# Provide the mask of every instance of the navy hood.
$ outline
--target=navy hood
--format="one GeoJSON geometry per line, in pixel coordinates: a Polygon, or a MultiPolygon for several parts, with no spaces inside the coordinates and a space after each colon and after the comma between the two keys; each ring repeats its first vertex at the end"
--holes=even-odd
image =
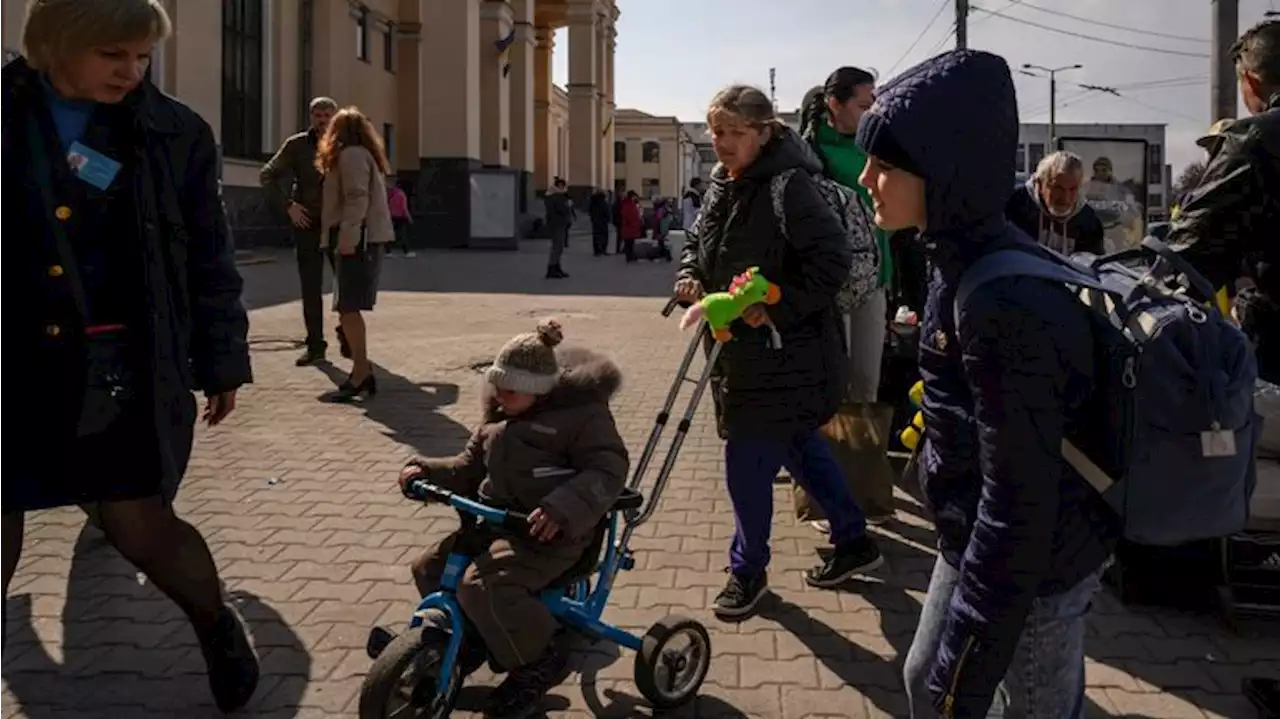
{"type": "Polygon", "coordinates": [[[926,180],[926,236],[954,235],[956,240],[993,235],[1004,227],[1004,208],[1016,184],[1015,159],[1019,129],[1015,89],[1008,64],[999,55],[973,50],[956,50],[932,58],[894,78],[876,91],[874,104],[860,122],[857,141],[866,153],[886,158],[904,154],[909,161],[901,164],[926,180]],[[884,147],[887,154],[876,153],[876,147],[884,147]]]}

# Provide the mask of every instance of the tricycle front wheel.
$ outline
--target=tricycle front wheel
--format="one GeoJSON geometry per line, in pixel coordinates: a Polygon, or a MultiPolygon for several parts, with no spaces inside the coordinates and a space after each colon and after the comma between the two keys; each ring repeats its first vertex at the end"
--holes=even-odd
{"type": "Polygon", "coordinates": [[[654,624],[646,633],[635,661],[635,682],[642,696],[658,709],[669,709],[683,705],[695,698],[709,671],[711,651],[709,634],[702,624],[692,619],[678,616],[670,616],[654,624]]]}
{"type": "Polygon", "coordinates": [[[461,684],[458,666],[455,661],[443,693],[436,690],[442,660],[448,649],[449,635],[433,627],[423,626],[407,630],[399,635],[384,648],[373,663],[362,685],[359,703],[359,719],[389,719],[401,717],[420,717],[424,719],[443,719],[449,716],[461,684]]]}

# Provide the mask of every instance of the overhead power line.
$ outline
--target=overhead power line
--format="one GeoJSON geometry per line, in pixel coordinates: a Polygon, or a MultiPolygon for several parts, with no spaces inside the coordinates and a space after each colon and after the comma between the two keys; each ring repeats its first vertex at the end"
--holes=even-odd
{"type": "Polygon", "coordinates": [[[1204,38],[1165,33],[1110,23],[1035,5],[1023,0],[1015,0],[1011,5],[1017,5],[1044,13],[1098,26],[1114,29],[1131,33],[1182,41],[1209,44],[1211,40],[1204,38]]]}
{"type": "Polygon", "coordinates": [[[1047,31],[1094,42],[1130,49],[1179,56],[1201,58],[1209,58],[1208,53],[1191,52],[1131,44],[1070,31],[1007,15],[1000,12],[988,10],[975,5],[971,9],[1011,21],[1047,31]]]}
{"type": "Polygon", "coordinates": [[[911,44],[891,67],[885,77],[892,77],[901,63],[906,59],[941,16],[946,9],[951,5],[950,0],[941,0],[937,11],[924,28],[911,44]]]}

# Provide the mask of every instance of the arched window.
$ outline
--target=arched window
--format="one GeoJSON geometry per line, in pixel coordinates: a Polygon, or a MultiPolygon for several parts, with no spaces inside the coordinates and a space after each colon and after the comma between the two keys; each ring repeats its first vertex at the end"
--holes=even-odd
{"type": "Polygon", "coordinates": [[[642,162],[647,163],[656,163],[660,162],[660,143],[653,141],[645,141],[642,146],[642,162]]]}

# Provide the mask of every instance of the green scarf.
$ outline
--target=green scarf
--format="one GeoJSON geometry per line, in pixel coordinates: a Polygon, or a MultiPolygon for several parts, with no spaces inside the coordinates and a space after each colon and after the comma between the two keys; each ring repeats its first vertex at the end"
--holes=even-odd
{"type": "MultiPolygon", "coordinates": [[[[868,190],[859,184],[858,180],[868,160],[867,156],[857,145],[854,136],[841,134],[826,122],[821,120],[816,123],[816,130],[811,142],[823,162],[826,175],[836,182],[854,189],[866,203],[869,209],[872,205],[872,199],[868,190]]],[[[877,227],[874,230],[881,262],[879,273],[879,286],[890,287],[894,275],[893,260],[890,248],[889,233],[877,227]]]]}

